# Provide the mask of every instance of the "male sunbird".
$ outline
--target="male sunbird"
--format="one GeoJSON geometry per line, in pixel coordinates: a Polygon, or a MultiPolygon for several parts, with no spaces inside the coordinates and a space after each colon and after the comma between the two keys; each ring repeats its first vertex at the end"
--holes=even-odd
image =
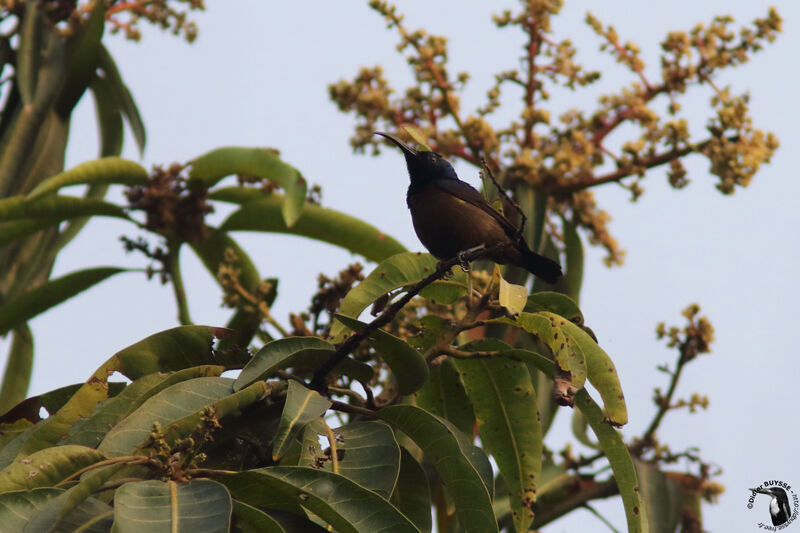
{"type": "Polygon", "coordinates": [[[560,264],[531,251],[521,237],[514,240],[518,230],[507,218],[491,207],[479,192],[467,183],[460,180],[451,164],[437,153],[430,151],[414,150],[395,137],[386,133],[375,132],[396,144],[402,151],[406,161],[410,179],[410,185],[407,192],[407,205],[410,210],[415,231],[420,241],[431,254],[441,260],[453,258],[462,252],[480,247],[490,248],[503,244],[508,245],[487,257],[498,264],[511,264],[521,267],[550,284],[555,283],[562,274],[560,264]]]}

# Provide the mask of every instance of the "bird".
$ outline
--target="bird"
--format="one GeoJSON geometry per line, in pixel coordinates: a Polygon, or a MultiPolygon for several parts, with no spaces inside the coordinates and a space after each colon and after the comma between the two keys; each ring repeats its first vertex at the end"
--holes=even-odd
{"type": "Polygon", "coordinates": [[[766,488],[760,488],[750,489],[751,491],[772,496],[769,507],[773,525],[778,526],[787,522],[791,515],[791,510],[788,497],[785,490],[779,487],[770,487],[766,488]]]}
{"type": "Polygon", "coordinates": [[[406,198],[415,231],[420,241],[433,256],[440,260],[452,259],[461,253],[482,247],[491,248],[504,244],[508,246],[488,255],[488,259],[500,264],[512,264],[520,267],[548,283],[554,284],[562,274],[561,266],[556,262],[532,251],[518,233],[518,228],[484,199],[483,195],[470,185],[459,179],[452,165],[440,155],[432,151],[413,149],[394,136],[383,132],[374,132],[395,144],[403,153],[409,174],[410,182],[406,198]]]}

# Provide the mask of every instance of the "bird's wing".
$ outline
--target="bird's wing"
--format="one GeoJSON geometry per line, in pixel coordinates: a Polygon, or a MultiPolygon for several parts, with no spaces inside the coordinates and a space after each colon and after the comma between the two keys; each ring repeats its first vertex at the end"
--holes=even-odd
{"type": "Polygon", "coordinates": [[[508,237],[512,237],[516,234],[517,228],[509,220],[496,210],[486,201],[481,193],[467,183],[460,180],[448,180],[437,180],[433,182],[435,186],[456,197],[480,209],[495,219],[500,225],[508,237]]]}

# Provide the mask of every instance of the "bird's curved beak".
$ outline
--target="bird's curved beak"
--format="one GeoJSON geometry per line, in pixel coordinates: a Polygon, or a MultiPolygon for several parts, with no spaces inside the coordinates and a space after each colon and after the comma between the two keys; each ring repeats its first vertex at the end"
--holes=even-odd
{"type": "Polygon", "coordinates": [[[417,155],[417,151],[411,148],[403,142],[398,138],[390,134],[382,132],[374,132],[374,134],[379,135],[386,138],[392,142],[396,145],[403,151],[404,155],[415,157],[417,155]]]}

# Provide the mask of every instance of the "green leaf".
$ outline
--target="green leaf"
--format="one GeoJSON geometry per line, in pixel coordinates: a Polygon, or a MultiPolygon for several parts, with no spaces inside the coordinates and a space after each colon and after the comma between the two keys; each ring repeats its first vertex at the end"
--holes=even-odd
{"type": "MultiPolygon", "coordinates": [[[[456,365],[473,407],[483,445],[496,461],[508,491],[513,523],[517,532],[527,532],[534,518],[529,508],[536,498],[536,487],[542,467],[542,443],[543,437],[537,408],[536,395],[527,367],[524,363],[501,357],[457,360],[456,365]]],[[[484,341],[472,343],[461,348],[470,351],[493,350],[498,348],[492,338],[484,341]]]]}
{"type": "Polygon", "coordinates": [[[189,185],[209,189],[226,176],[234,174],[265,178],[281,186],[286,193],[281,206],[282,217],[287,228],[291,228],[298,220],[304,207],[307,188],[306,181],[298,170],[282,161],[275,151],[262,148],[227,147],[214,150],[195,159],[189,174],[189,185]]]}
{"type": "Polygon", "coordinates": [[[423,451],[432,462],[443,482],[445,489],[454,502],[460,526],[464,531],[485,533],[498,530],[492,507],[493,480],[491,466],[482,451],[473,445],[453,426],[446,421],[417,407],[409,405],[396,405],[379,410],[378,415],[381,419],[386,420],[409,436],[423,451]]]}
{"type": "Polygon", "coordinates": [[[549,311],[565,318],[576,324],[581,325],[584,323],[584,318],[575,300],[564,294],[556,292],[546,291],[542,291],[531,294],[528,298],[524,311],[531,313],[542,311],[549,311]]]}
{"type": "Polygon", "coordinates": [[[40,67],[42,39],[41,35],[42,23],[41,5],[35,2],[25,4],[22,22],[15,68],[16,72],[16,84],[22,98],[23,105],[29,105],[33,103],[37,82],[38,72],[40,67]]]}
{"type": "Polygon", "coordinates": [[[26,219],[13,220],[8,222],[0,223],[0,248],[15,240],[20,239],[47,228],[58,225],[63,220],[57,217],[47,217],[49,218],[26,219]]]}
{"type": "Polygon", "coordinates": [[[620,435],[607,421],[602,409],[594,402],[585,389],[581,389],[576,395],[575,407],[581,410],[598,439],[598,444],[607,458],[611,467],[624,504],[629,533],[636,533],[647,530],[647,509],[643,501],[635,467],[627,447],[620,435]]]}
{"type": "Polygon", "coordinates": [[[63,116],[69,116],[88,86],[97,68],[105,22],[105,14],[108,6],[103,2],[96,2],[88,18],[81,25],[72,26],[78,30],[69,37],[66,53],[67,59],[66,70],[67,74],[61,89],[61,93],[55,106],[59,113],[63,116]]]}
{"type": "Polygon", "coordinates": [[[219,376],[225,370],[225,366],[204,365],[173,372],[157,373],[144,376],[136,380],[127,387],[118,395],[108,400],[97,407],[89,418],[81,420],[70,429],[69,436],[61,442],[67,444],[79,444],[93,447],[97,447],[108,432],[118,423],[141,406],[145,401],[161,391],[177,383],[199,377],[219,376]]]}
{"type": "Polygon", "coordinates": [[[143,531],[158,532],[196,531],[225,532],[229,531],[231,515],[233,507],[230,494],[223,484],[210,480],[194,480],[183,483],[152,481],[126,483],[116,491],[114,498],[114,533],[139,533],[143,531]]]}
{"type": "MultiPolygon", "coordinates": [[[[428,378],[428,366],[424,357],[415,349],[410,346],[403,340],[377,328],[365,339],[368,343],[381,357],[391,369],[397,381],[399,394],[406,395],[414,393],[424,385],[428,378]]],[[[354,331],[359,332],[364,330],[366,324],[355,319],[336,313],[335,319],[354,331]]]]}
{"type": "MultiPolygon", "coordinates": [[[[351,423],[332,430],[336,441],[338,474],[348,478],[363,487],[373,491],[388,499],[394,489],[398,478],[400,466],[400,448],[396,441],[391,427],[381,422],[369,421],[351,423]]],[[[306,426],[303,442],[316,443],[316,446],[303,446],[298,465],[319,469],[321,464],[324,470],[332,472],[331,449],[323,453],[319,448],[317,435],[327,436],[323,420],[318,423],[311,423],[306,426]]]]}
{"type": "MultiPolygon", "coordinates": [[[[360,283],[349,292],[341,302],[339,314],[353,318],[358,318],[360,314],[378,298],[396,289],[416,283],[434,272],[438,261],[429,254],[423,254],[412,252],[406,252],[396,254],[384,260],[360,283]]],[[[344,339],[347,329],[343,324],[334,323],[331,328],[330,338],[335,342],[340,342],[344,339]]],[[[463,278],[456,274],[452,281],[459,281],[463,279],[466,286],[466,277],[462,272],[463,278]]]]}
{"type": "Polygon", "coordinates": [[[380,261],[394,254],[405,251],[404,247],[396,240],[369,224],[349,215],[330,209],[308,203],[292,226],[287,225],[281,212],[281,207],[285,202],[284,196],[277,194],[271,194],[259,200],[247,203],[235,211],[223,222],[220,229],[226,231],[254,231],[283,233],[307,237],[341,247],[372,261],[380,261]]]}
{"type": "Polygon", "coordinates": [[[679,483],[654,466],[634,459],[641,496],[647,510],[649,530],[652,533],[674,533],[680,523],[683,491],[679,483]]]}
{"type": "Polygon", "coordinates": [[[572,413],[571,426],[573,434],[578,441],[590,448],[599,449],[599,446],[588,436],[588,422],[583,414],[580,410],[576,410],[572,413]]]}
{"type": "Polygon", "coordinates": [[[79,470],[104,459],[104,455],[96,450],[87,447],[74,445],[65,445],[45,449],[28,456],[18,457],[12,464],[0,471],[0,493],[21,490],[28,490],[40,487],[54,486],[79,470]]]}
{"type": "Polygon", "coordinates": [[[27,324],[23,323],[13,330],[13,338],[6,363],[0,393],[0,414],[4,413],[20,402],[25,399],[30,381],[33,363],[33,341],[32,334],[27,324]]]}
{"type": "MultiPolygon", "coordinates": [[[[236,380],[235,389],[237,390],[257,381],[267,378],[279,369],[290,368],[316,369],[335,352],[334,346],[327,342],[315,337],[288,337],[273,341],[265,345],[245,366],[236,380]]],[[[346,357],[335,369],[336,373],[347,375],[360,382],[367,383],[372,379],[374,372],[370,366],[346,357]]]]}
{"type": "Polygon", "coordinates": [[[234,531],[245,533],[287,533],[280,523],[265,512],[257,508],[240,501],[234,499],[233,504],[233,521],[234,531]]]}
{"type": "Polygon", "coordinates": [[[562,217],[562,223],[564,238],[566,261],[566,270],[563,279],[565,292],[578,302],[583,279],[584,259],[584,251],[582,243],[575,224],[562,217]]]}
{"type": "Polygon", "coordinates": [[[414,394],[416,404],[423,409],[432,413],[450,422],[462,432],[467,435],[472,435],[475,419],[471,402],[466,394],[454,363],[449,357],[441,365],[433,366],[430,370],[430,378],[422,388],[414,394]]]}
{"type": "Polygon", "coordinates": [[[68,196],[47,196],[30,199],[23,197],[18,196],[0,200],[0,221],[5,221],[32,218],[37,218],[65,220],[72,218],[86,216],[105,216],[128,219],[129,218],[122,208],[114,204],[99,199],[68,196]]]}
{"type": "Polygon", "coordinates": [[[432,527],[431,506],[431,500],[429,482],[423,468],[406,449],[402,447],[401,454],[400,471],[396,487],[390,501],[423,532],[430,532],[432,527]]]}
{"type": "Polygon", "coordinates": [[[101,157],[121,155],[123,146],[124,134],[124,129],[122,113],[117,104],[113,90],[105,77],[96,75],[90,83],[89,88],[92,92],[95,105],[95,111],[100,139],[100,146],[99,153],[101,157]]]}
{"type": "MultiPolygon", "coordinates": [[[[57,191],[64,187],[76,185],[92,184],[116,184],[129,186],[144,185],[148,182],[148,173],[142,166],[134,162],[119,157],[111,156],[83,163],[43,181],[27,195],[29,200],[57,191]]],[[[54,216],[49,211],[47,215],[54,216]]],[[[73,197],[59,197],[63,198],[75,198],[73,197]]]]}
{"type": "MultiPolygon", "coordinates": [[[[59,497],[64,494],[63,489],[49,488],[36,488],[30,491],[20,491],[8,492],[0,494],[0,524],[3,524],[3,531],[8,533],[50,531],[53,525],[52,521],[47,521],[50,515],[43,515],[53,503],[57,505],[64,501],[59,497]]],[[[112,520],[112,512],[110,506],[94,498],[85,500],[59,523],[61,527],[60,531],[80,531],[86,533],[104,533],[110,531],[112,520]]]]}
{"type": "Polygon", "coordinates": [[[275,461],[284,456],[294,439],[307,424],[323,415],[332,405],[331,401],[321,396],[318,392],[307,389],[294,380],[289,380],[285,404],[273,445],[272,457],[275,461]]]}
{"type": "Polygon", "coordinates": [[[253,484],[261,487],[261,491],[278,492],[287,497],[295,499],[303,506],[333,526],[334,530],[340,533],[388,533],[392,532],[403,533],[419,531],[416,526],[386,500],[377,494],[342,476],[321,470],[316,470],[303,467],[275,466],[240,473],[234,476],[239,484],[253,484]]]}
{"type": "Polygon", "coordinates": [[[146,440],[156,422],[165,427],[197,412],[221,399],[233,395],[232,379],[217,377],[200,377],[177,383],[159,392],[145,401],[142,405],[110,430],[96,449],[109,457],[114,457],[133,454],[138,446],[146,440]]]}
{"type": "Polygon", "coordinates": [[[409,124],[406,124],[400,127],[406,131],[423,150],[428,151],[432,151],[424,135],[415,127],[409,124]]]}
{"type": "Polygon", "coordinates": [[[127,269],[112,267],[98,267],[74,272],[58,278],[48,281],[42,285],[2,303],[0,307],[0,336],[26,322],[32,318],[56,306],[112,276],[127,271],[127,269]]]}
{"type": "Polygon", "coordinates": [[[146,133],[145,128],[137,107],[128,88],[124,83],[120,75],[113,58],[105,47],[101,45],[100,54],[98,60],[98,65],[105,75],[110,89],[114,92],[114,97],[120,109],[127,120],[136,141],[140,153],[143,153],[146,142],[146,133]]]}
{"type": "MultiPolygon", "coordinates": [[[[246,290],[253,291],[261,281],[261,276],[249,256],[228,233],[209,227],[208,237],[201,241],[190,243],[192,248],[212,276],[216,279],[221,265],[224,261],[226,251],[231,250],[235,255],[237,259],[230,264],[239,272],[239,282],[246,290]]],[[[270,306],[272,302],[267,302],[270,306]]]]}

